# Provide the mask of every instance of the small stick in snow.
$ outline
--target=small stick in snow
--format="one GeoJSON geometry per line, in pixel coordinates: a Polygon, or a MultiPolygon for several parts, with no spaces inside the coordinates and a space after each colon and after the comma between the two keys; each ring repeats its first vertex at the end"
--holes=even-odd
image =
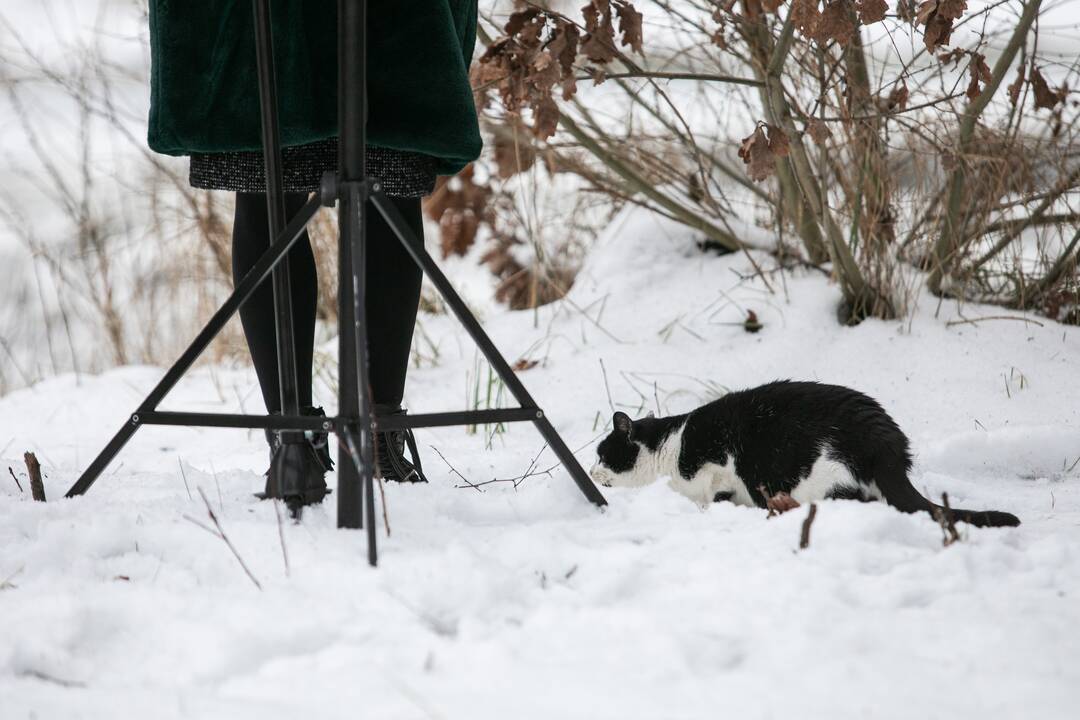
{"type": "Polygon", "coordinates": [[[290,570],[283,525],[282,517],[278,501],[275,497],[273,501],[277,522],[279,534],[279,538],[283,556],[285,573],[286,577],[290,577],[290,570]]]}
{"type": "Polygon", "coordinates": [[[956,527],[952,511],[948,501],[947,493],[942,492],[942,507],[934,509],[934,515],[942,529],[943,533],[943,546],[947,547],[961,539],[958,531],[956,527]]]}
{"type": "Polygon", "coordinates": [[[204,523],[186,514],[182,517],[220,539],[225,543],[249,578],[261,592],[262,586],[252,573],[236,549],[227,537],[202,488],[198,487],[197,489],[206,507],[207,512],[210,519],[214,523],[214,528],[209,527],[204,523]]]}
{"type": "Polygon", "coordinates": [[[816,517],[817,507],[817,503],[810,503],[808,514],[803,523],[801,528],[800,541],[800,549],[808,549],[810,542],[810,535],[811,527],[816,517]]]}
{"type": "Polygon", "coordinates": [[[24,492],[24,491],[20,483],[11,466],[8,466],[8,469],[20,492],[24,492]]]}
{"type": "Polygon", "coordinates": [[[26,452],[24,455],[24,461],[28,471],[32,496],[35,501],[45,502],[46,498],[42,479],[40,463],[33,452],[26,452]]]}
{"type": "Polygon", "coordinates": [[[189,500],[193,500],[193,497],[191,493],[181,459],[178,455],[178,464],[180,471],[187,493],[189,500]]]}

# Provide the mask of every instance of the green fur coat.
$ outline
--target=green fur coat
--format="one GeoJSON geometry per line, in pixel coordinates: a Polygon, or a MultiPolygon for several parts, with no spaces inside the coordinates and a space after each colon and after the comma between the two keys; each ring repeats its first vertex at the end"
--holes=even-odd
{"type": "MultiPolygon", "coordinates": [[[[481,146],[477,118],[467,73],[475,42],[477,0],[368,0],[369,144],[434,156],[439,174],[453,174],[478,156],[481,146]]],[[[253,0],[150,0],[151,90],[148,142],[153,151],[170,155],[261,149],[261,130],[255,58],[253,0]]],[[[283,145],[300,145],[337,135],[337,0],[271,0],[274,48],[283,145]]]]}

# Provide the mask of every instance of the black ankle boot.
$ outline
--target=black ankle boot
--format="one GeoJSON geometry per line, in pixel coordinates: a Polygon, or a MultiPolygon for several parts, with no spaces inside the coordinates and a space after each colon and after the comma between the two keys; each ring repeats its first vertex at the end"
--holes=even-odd
{"type": "MultiPolygon", "coordinates": [[[[329,492],[324,476],[333,466],[328,447],[327,432],[274,431],[267,429],[266,435],[270,450],[270,466],[266,473],[265,491],[257,496],[263,499],[275,498],[284,500],[294,518],[299,518],[302,507],[321,502],[329,492]]],[[[325,416],[321,408],[305,407],[301,411],[304,416],[325,416]]]]}
{"type": "MultiPolygon", "coordinates": [[[[320,461],[325,473],[333,470],[334,465],[329,448],[328,431],[308,431],[304,433],[305,437],[310,443],[320,461]]],[[[270,457],[272,458],[279,444],[276,432],[266,428],[265,433],[267,442],[270,447],[270,457]]],[[[307,406],[301,409],[301,416],[326,417],[323,408],[307,406]]],[[[281,415],[281,411],[275,411],[271,414],[281,415]]]]}
{"type": "MultiPolygon", "coordinates": [[[[404,482],[429,482],[422,472],[422,466],[417,449],[415,439],[411,429],[382,431],[375,433],[374,452],[377,477],[381,477],[389,481],[404,482]],[[404,450],[407,444],[411,457],[411,461],[405,458],[404,450]]],[[[407,412],[399,406],[387,406],[375,405],[374,409],[377,417],[384,417],[396,415],[403,415],[407,412]]]]}

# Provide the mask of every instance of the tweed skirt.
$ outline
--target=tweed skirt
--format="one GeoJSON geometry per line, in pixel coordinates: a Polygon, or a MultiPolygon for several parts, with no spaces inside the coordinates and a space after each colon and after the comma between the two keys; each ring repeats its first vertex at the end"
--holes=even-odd
{"type": "MultiPolygon", "coordinates": [[[[194,188],[240,192],[265,192],[265,171],[262,153],[242,151],[190,155],[189,182],[194,188]]],[[[392,197],[415,198],[431,194],[436,181],[435,158],[421,154],[370,146],[365,151],[369,176],[379,179],[384,193],[392,197]]],[[[312,143],[282,148],[283,185],[285,192],[313,192],[318,190],[323,172],[336,170],[338,166],[338,141],[336,137],[312,143]]]]}

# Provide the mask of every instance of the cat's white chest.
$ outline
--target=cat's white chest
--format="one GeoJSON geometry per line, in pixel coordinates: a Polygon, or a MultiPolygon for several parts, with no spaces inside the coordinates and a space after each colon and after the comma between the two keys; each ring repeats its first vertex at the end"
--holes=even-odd
{"type": "Polygon", "coordinates": [[[690,499],[702,507],[708,507],[718,494],[730,495],[731,501],[736,504],[753,506],[754,504],[745,484],[735,471],[733,459],[729,456],[725,464],[707,463],[690,479],[683,478],[679,470],[679,458],[682,447],[683,427],[663,441],[656,454],[657,476],[667,476],[669,486],[690,499]]]}

